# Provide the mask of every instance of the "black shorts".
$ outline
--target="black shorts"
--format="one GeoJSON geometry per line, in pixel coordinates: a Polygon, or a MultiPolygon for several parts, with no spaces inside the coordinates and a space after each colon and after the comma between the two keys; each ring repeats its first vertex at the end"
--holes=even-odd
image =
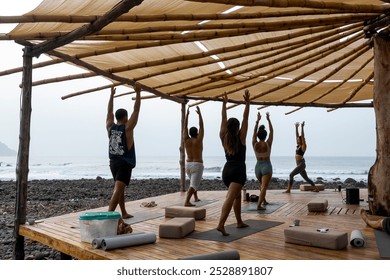
{"type": "Polygon", "coordinates": [[[223,169],[222,174],[222,178],[224,183],[228,188],[232,182],[237,183],[241,185],[244,185],[247,179],[246,170],[246,164],[243,162],[226,162],[223,169]]]}
{"type": "Polygon", "coordinates": [[[133,167],[125,161],[121,159],[117,159],[113,160],[110,160],[110,168],[114,181],[119,181],[123,182],[126,186],[128,186],[130,182],[133,167]]]}

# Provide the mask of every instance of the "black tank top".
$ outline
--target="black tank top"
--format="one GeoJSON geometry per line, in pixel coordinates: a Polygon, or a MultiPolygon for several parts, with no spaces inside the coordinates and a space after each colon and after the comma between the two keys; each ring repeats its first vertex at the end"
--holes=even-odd
{"type": "Polygon", "coordinates": [[[301,146],[297,146],[296,153],[298,155],[303,156],[304,154],[304,152],[301,146]]]}
{"type": "Polygon", "coordinates": [[[226,150],[225,152],[225,156],[227,161],[230,162],[234,161],[235,162],[245,162],[246,154],[246,146],[242,144],[240,140],[239,139],[239,144],[238,151],[237,153],[233,155],[227,154],[226,150]]]}
{"type": "Polygon", "coordinates": [[[113,124],[110,130],[109,145],[109,159],[113,160],[116,159],[123,159],[134,168],[136,165],[136,161],[135,148],[134,143],[128,150],[125,129],[125,125],[121,125],[113,124]]]}

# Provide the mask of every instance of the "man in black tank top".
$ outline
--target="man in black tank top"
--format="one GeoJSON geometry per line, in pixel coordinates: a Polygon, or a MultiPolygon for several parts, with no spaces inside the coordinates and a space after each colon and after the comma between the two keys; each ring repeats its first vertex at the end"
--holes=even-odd
{"type": "MultiPolygon", "coordinates": [[[[119,204],[123,219],[134,217],[126,211],[124,195],[125,187],[128,186],[131,178],[132,170],[136,164],[134,137],[134,129],[137,123],[140,109],[140,93],[141,89],[139,84],[135,84],[134,88],[136,92],[136,98],[132,115],[128,118],[127,110],[120,108],[115,113],[116,124],[114,121],[113,106],[113,100],[116,89],[112,87],[110,98],[108,104],[108,109],[106,123],[106,127],[109,138],[109,147],[110,169],[115,183],[113,193],[109,205],[108,211],[114,211],[119,204]]],[[[121,219],[119,224],[124,224],[127,226],[126,232],[128,233],[132,231],[130,225],[125,224],[121,219]]]]}

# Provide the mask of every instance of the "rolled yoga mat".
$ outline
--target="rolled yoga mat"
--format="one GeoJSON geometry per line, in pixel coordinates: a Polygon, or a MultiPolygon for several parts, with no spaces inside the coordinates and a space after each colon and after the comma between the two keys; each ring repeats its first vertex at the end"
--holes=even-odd
{"type": "Polygon", "coordinates": [[[126,247],[132,246],[139,245],[154,243],[156,242],[156,235],[153,233],[141,233],[139,234],[125,234],[112,237],[104,238],[101,242],[101,248],[104,250],[108,250],[126,247]]]}
{"type": "MultiPolygon", "coordinates": [[[[92,240],[92,247],[96,249],[102,248],[101,247],[102,241],[105,239],[116,237],[118,237],[118,235],[112,235],[114,236],[102,237],[96,238],[92,240]]],[[[144,234],[144,232],[139,232],[141,233],[133,233],[130,235],[144,234]]]]}
{"type": "Polygon", "coordinates": [[[365,245],[365,239],[363,235],[360,230],[353,230],[351,233],[350,244],[351,246],[356,247],[364,247],[365,245]]]}

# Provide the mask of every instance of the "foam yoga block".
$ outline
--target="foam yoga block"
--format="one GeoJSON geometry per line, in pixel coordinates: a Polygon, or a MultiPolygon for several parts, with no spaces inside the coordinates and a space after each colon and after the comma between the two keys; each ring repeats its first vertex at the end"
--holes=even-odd
{"type": "Polygon", "coordinates": [[[156,235],[153,233],[142,233],[138,234],[127,234],[119,235],[111,237],[103,238],[103,240],[101,240],[101,248],[104,250],[108,250],[127,247],[132,246],[148,244],[157,242],[156,241],[156,235]]]}
{"type": "Polygon", "coordinates": [[[159,237],[166,238],[182,238],[194,231],[195,227],[195,218],[177,217],[159,225],[159,237]]]}
{"type": "Polygon", "coordinates": [[[178,217],[190,217],[195,219],[196,220],[200,220],[205,218],[206,214],[206,209],[203,208],[193,207],[175,206],[165,207],[165,217],[173,217],[171,218],[178,217]]]}
{"type": "Polygon", "coordinates": [[[341,232],[330,229],[324,230],[314,228],[299,226],[285,228],[284,232],[285,242],[322,248],[339,250],[344,248],[348,246],[348,234],[345,232],[341,232]]]}
{"type": "Polygon", "coordinates": [[[309,213],[310,212],[323,212],[327,210],[328,206],[328,200],[324,199],[314,199],[307,204],[309,213]]]}
{"type": "Polygon", "coordinates": [[[240,260],[240,256],[238,251],[234,250],[227,250],[229,251],[225,251],[207,254],[191,256],[183,258],[180,258],[180,260],[240,260]]]}
{"type": "MultiPolygon", "coordinates": [[[[312,185],[308,184],[301,184],[300,186],[300,190],[303,191],[310,191],[314,190],[314,187],[312,185]]],[[[324,184],[315,184],[316,187],[321,191],[323,191],[325,188],[324,184]]]]}

